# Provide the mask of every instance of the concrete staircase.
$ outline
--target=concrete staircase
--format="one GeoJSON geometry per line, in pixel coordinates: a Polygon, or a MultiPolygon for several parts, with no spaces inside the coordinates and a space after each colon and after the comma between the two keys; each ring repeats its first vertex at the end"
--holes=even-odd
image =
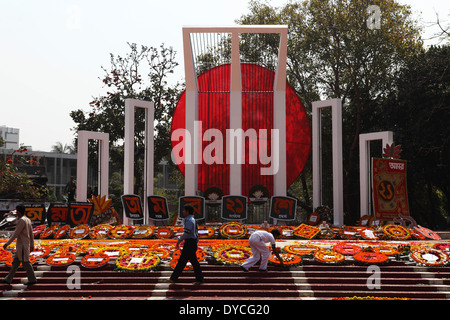
{"type": "MultiPolygon", "coordinates": [[[[206,263],[202,264],[205,282],[201,284],[194,284],[195,279],[192,271],[185,271],[175,284],[167,282],[172,272],[168,265],[162,265],[158,271],[141,273],[116,272],[111,264],[99,269],[85,269],[75,262],[70,269],[66,267],[50,267],[41,263],[35,265],[36,274],[39,278],[37,284],[28,287],[20,283],[27,281],[24,269],[19,269],[12,285],[0,284],[0,299],[52,300],[107,299],[199,299],[204,300],[271,299],[280,300],[303,299],[330,299],[344,297],[391,297],[415,299],[450,299],[450,267],[419,267],[414,264],[392,261],[387,265],[379,267],[380,281],[374,280],[375,275],[368,267],[348,264],[340,265],[324,265],[314,261],[305,260],[303,265],[291,269],[269,266],[269,272],[259,272],[256,266],[249,273],[243,273],[238,266],[225,266],[206,263]]],[[[0,269],[0,277],[4,278],[10,268],[3,265],[0,269]]]]}

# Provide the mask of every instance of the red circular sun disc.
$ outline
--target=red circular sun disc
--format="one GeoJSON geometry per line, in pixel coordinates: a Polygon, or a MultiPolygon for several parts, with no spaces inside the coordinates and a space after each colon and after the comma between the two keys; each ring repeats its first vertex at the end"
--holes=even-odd
{"type": "MultiPolygon", "coordinates": [[[[253,64],[241,64],[242,98],[242,130],[246,133],[251,132],[256,133],[257,139],[254,143],[250,143],[246,140],[245,154],[246,158],[242,167],[242,194],[248,196],[249,189],[258,184],[264,185],[273,196],[273,175],[261,175],[261,168],[266,168],[271,166],[273,159],[271,155],[271,141],[273,125],[273,89],[275,73],[269,69],[253,64]],[[261,159],[265,162],[270,159],[270,163],[262,163],[261,159]],[[263,135],[267,132],[267,138],[263,135]]],[[[203,192],[210,187],[219,187],[226,194],[233,194],[229,187],[229,164],[227,164],[226,131],[230,126],[229,116],[230,108],[230,65],[226,64],[209,69],[198,76],[199,106],[198,121],[201,121],[202,151],[205,155],[216,159],[214,163],[206,164],[204,160],[198,167],[198,189],[203,192]],[[215,129],[216,133],[220,131],[222,138],[209,137],[204,133],[209,129],[215,129]],[[216,147],[223,144],[223,148],[216,147]]],[[[287,186],[291,185],[297,178],[303,169],[309,156],[311,144],[311,130],[305,108],[292,87],[287,83],[286,92],[286,156],[287,186]]],[[[174,138],[173,132],[178,129],[185,129],[185,92],[183,92],[177,104],[174,114],[171,127],[172,138],[173,156],[180,170],[184,175],[184,138],[174,138]]]]}

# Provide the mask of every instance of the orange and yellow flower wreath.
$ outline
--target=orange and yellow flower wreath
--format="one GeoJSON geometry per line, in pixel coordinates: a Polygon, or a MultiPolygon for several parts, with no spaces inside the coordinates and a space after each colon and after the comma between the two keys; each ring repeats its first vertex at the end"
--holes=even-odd
{"type": "Polygon", "coordinates": [[[246,226],[238,222],[228,222],[223,224],[222,224],[219,230],[220,235],[224,238],[234,239],[238,239],[243,238],[247,235],[247,230],[246,226]]]}
{"type": "Polygon", "coordinates": [[[231,264],[240,264],[242,263],[250,257],[252,253],[250,248],[241,246],[228,246],[217,250],[214,254],[214,258],[220,263],[231,264]]]}
{"type": "Polygon", "coordinates": [[[357,261],[366,264],[380,264],[385,263],[389,259],[387,255],[379,253],[366,251],[360,251],[352,256],[357,261]]]}
{"type": "Polygon", "coordinates": [[[314,253],[314,257],[317,261],[328,264],[335,264],[340,263],[344,261],[345,257],[344,255],[338,252],[334,251],[321,249],[322,250],[318,250],[314,253]]]}
{"type": "Polygon", "coordinates": [[[156,269],[159,265],[161,261],[158,255],[150,253],[151,252],[142,251],[138,252],[129,253],[119,256],[116,260],[115,264],[119,270],[127,271],[138,272],[148,271],[156,269]]]}
{"type": "MultiPolygon", "coordinates": [[[[281,253],[278,255],[280,255],[283,261],[283,267],[288,267],[300,265],[302,263],[302,259],[300,256],[293,254],[285,253],[281,253]]],[[[269,258],[269,262],[274,265],[279,266],[280,266],[280,262],[276,256],[277,255],[272,254],[269,258]]]]}
{"type": "Polygon", "coordinates": [[[89,233],[90,229],[88,225],[85,224],[81,224],[71,229],[69,233],[69,237],[72,239],[82,239],[86,237],[89,233]]]}
{"type": "Polygon", "coordinates": [[[383,232],[390,238],[396,240],[406,240],[410,238],[410,233],[405,227],[398,225],[389,224],[384,226],[383,227],[383,232]]]}
{"type": "Polygon", "coordinates": [[[59,253],[56,253],[52,255],[51,255],[46,259],[46,263],[49,265],[54,266],[65,266],[70,264],[74,262],[76,257],[75,254],[67,252],[63,252],[59,253]]]}
{"type": "Polygon", "coordinates": [[[315,227],[304,224],[301,224],[301,225],[294,229],[293,232],[294,236],[298,238],[302,238],[311,239],[317,235],[320,231],[320,228],[315,227]]]}

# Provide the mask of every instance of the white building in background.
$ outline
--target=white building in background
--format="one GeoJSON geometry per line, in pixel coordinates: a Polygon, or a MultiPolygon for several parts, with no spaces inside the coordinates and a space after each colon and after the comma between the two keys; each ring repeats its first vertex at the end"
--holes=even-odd
{"type": "Polygon", "coordinates": [[[0,137],[3,141],[5,143],[1,144],[0,142],[0,149],[18,149],[19,147],[19,130],[20,129],[7,127],[3,125],[4,126],[0,126],[0,137]]]}

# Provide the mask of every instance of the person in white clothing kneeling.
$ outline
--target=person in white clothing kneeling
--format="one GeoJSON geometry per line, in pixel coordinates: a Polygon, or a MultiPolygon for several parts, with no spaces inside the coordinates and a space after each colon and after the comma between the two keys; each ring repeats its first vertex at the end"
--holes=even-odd
{"type": "Polygon", "coordinates": [[[272,247],[272,251],[276,256],[280,262],[281,265],[283,265],[282,259],[276,249],[275,239],[280,236],[280,232],[278,229],[274,229],[269,232],[262,230],[255,231],[249,238],[249,245],[251,248],[252,256],[248,259],[240,266],[243,271],[248,272],[250,268],[254,265],[261,259],[259,270],[264,272],[267,271],[267,266],[269,257],[271,253],[268,247],[267,248],[267,243],[270,243],[272,247]]]}

